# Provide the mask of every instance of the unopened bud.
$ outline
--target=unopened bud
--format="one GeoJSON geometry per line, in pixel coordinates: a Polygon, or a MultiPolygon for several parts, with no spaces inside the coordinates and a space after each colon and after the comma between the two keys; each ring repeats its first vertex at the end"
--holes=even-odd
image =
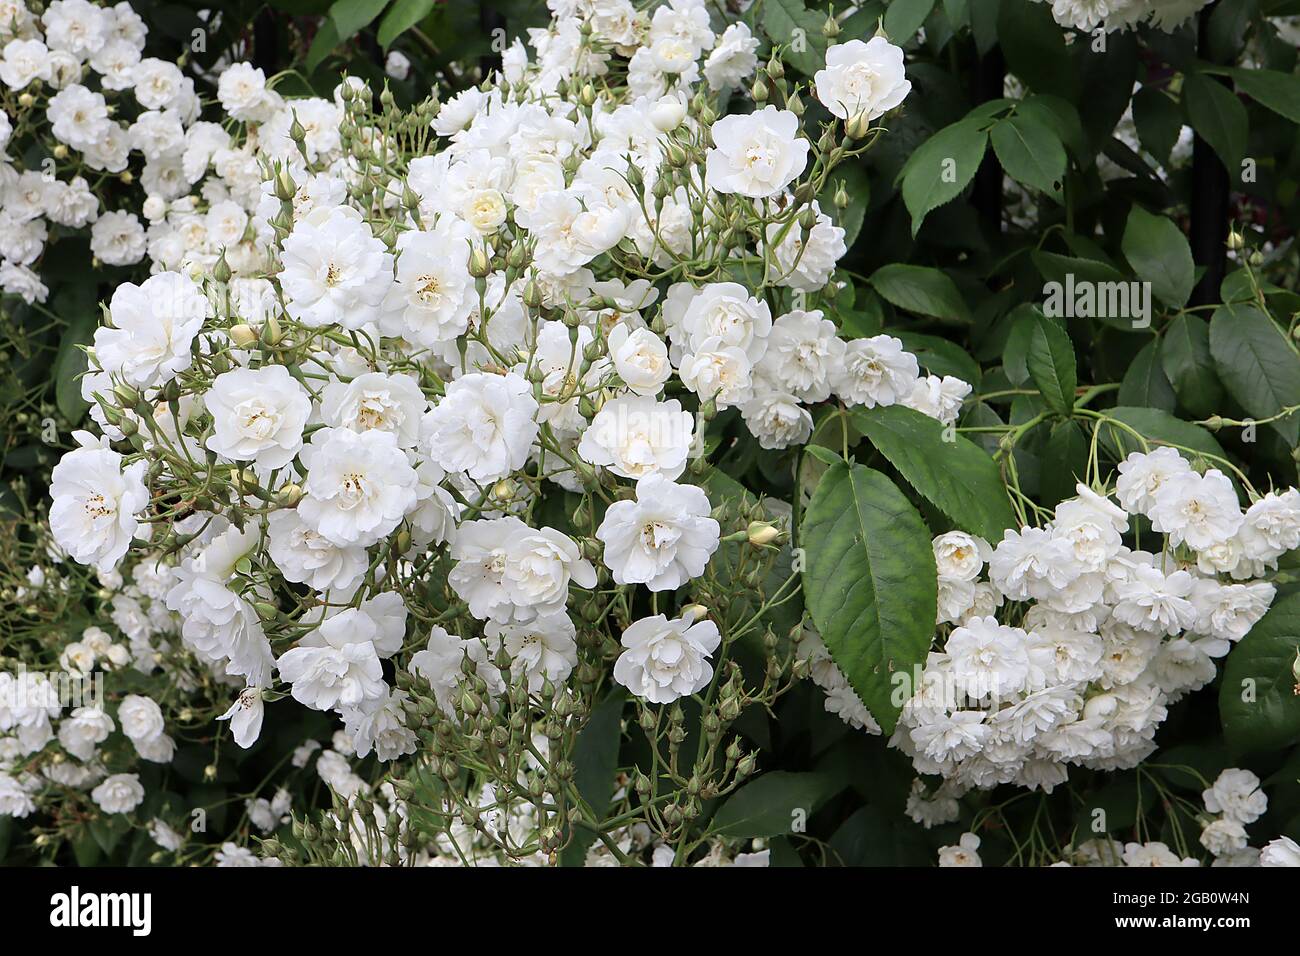
{"type": "Polygon", "coordinates": [[[233,342],[239,347],[245,349],[250,348],[256,344],[258,340],[257,332],[248,325],[243,322],[232,327],[229,331],[230,336],[233,342]]]}

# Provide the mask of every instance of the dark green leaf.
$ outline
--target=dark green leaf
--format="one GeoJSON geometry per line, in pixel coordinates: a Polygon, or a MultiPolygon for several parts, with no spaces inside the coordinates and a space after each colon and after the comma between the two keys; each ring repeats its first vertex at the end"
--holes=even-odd
{"type": "Polygon", "coordinates": [[[774,771],[764,774],[744,785],[727,799],[712,820],[712,829],[731,838],[766,838],[794,832],[828,799],[844,788],[843,781],[829,774],[774,771]]]}
{"type": "Polygon", "coordinates": [[[1036,317],[1029,334],[1026,363],[1029,376],[1051,409],[1067,417],[1073,411],[1077,376],[1073,346],[1064,328],[1056,322],[1045,317],[1036,317]]]}
{"type": "Polygon", "coordinates": [[[966,322],[970,319],[969,310],[954,282],[947,274],[935,268],[899,263],[892,263],[879,268],[869,279],[874,289],[885,299],[897,307],[913,313],[944,319],[966,322]]]}
{"type": "Polygon", "coordinates": [[[872,443],[919,493],[949,517],[957,527],[996,543],[1007,529],[1017,523],[997,465],[982,449],[961,435],[947,431],[941,423],[921,413],[899,405],[855,410],[853,416],[856,424],[872,443]]]}
{"type": "Polygon", "coordinates": [[[911,502],[883,475],[862,465],[836,464],[825,472],[803,517],[800,540],[807,553],[803,583],[806,601],[829,653],[886,733],[892,732],[901,705],[911,691],[896,696],[896,676],[911,682],[911,669],[922,665],[933,637],[937,603],[937,582],[930,533],[911,502]]]}
{"type": "Polygon", "coordinates": [[[1154,295],[1171,308],[1180,308],[1185,305],[1195,283],[1195,269],[1188,241],[1179,228],[1168,218],[1151,214],[1137,204],[1130,210],[1121,244],[1125,256],[1140,279],[1150,283],[1154,295]]]}
{"type": "Polygon", "coordinates": [[[1117,397],[1121,405],[1154,407],[1171,413],[1176,409],[1177,397],[1161,365],[1156,340],[1151,340],[1137,353],[1125,374],[1117,397]]]}
{"type": "Polygon", "coordinates": [[[1019,112],[999,122],[991,129],[991,141],[997,156],[1007,174],[1019,182],[1052,196],[1059,196],[1066,167],[1066,154],[1058,134],[1030,113],[1019,112]]]}
{"type": "MultiPolygon", "coordinates": [[[[1270,418],[1286,407],[1300,405],[1300,357],[1270,318],[1253,305],[1222,305],[1212,316],[1209,335],[1209,347],[1222,382],[1232,396],[1254,418],[1270,418]]],[[[1300,440],[1300,418],[1293,414],[1274,423],[1273,427],[1294,447],[1300,440]]]]}
{"type": "Polygon", "coordinates": [[[1193,72],[1184,75],[1183,102],[1190,124],[1197,133],[1208,142],[1231,172],[1237,169],[1245,150],[1248,132],[1248,117],[1245,107],[1228,88],[1206,74],[1193,72]]]}
{"type": "Polygon", "coordinates": [[[1160,363],[1183,408],[1195,418],[1205,418],[1218,411],[1222,400],[1222,389],[1209,348],[1209,324],[1202,318],[1189,314],[1183,314],[1176,317],[1165,330],[1160,341],[1160,363]]]}
{"type": "Polygon", "coordinates": [[[929,212],[956,198],[972,181],[981,163],[987,146],[988,136],[979,120],[967,118],[938,131],[914,151],[900,172],[903,198],[912,220],[912,235],[916,235],[929,212]]]}
{"type": "Polygon", "coordinates": [[[1300,740],[1300,697],[1293,692],[1297,680],[1292,673],[1292,665],[1300,648],[1300,595],[1293,595],[1276,602],[1270,610],[1228,654],[1220,691],[1220,712],[1226,739],[1230,747],[1239,752],[1275,752],[1300,740]]]}

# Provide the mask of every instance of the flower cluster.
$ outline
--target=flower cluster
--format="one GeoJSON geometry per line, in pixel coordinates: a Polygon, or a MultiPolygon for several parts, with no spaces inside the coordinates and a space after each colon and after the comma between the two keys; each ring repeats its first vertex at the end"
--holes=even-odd
{"type": "Polygon", "coordinates": [[[1137,29],[1141,25],[1149,24],[1167,33],[1173,32],[1207,5],[1210,0],[1037,0],[1050,4],[1053,17],[1061,27],[1089,32],[1099,29],[1108,32],[1137,29]]]}
{"type": "Polygon", "coordinates": [[[177,63],[143,55],[148,28],[127,1],[105,6],[85,0],[53,0],[38,14],[22,3],[6,4],[0,32],[0,93],[6,108],[0,116],[0,147],[6,154],[0,169],[0,288],[29,302],[44,302],[49,292],[37,267],[48,240],[59,233],[89,232],[90,249],[98,262],[112,266],[134,265],[145,258],[149,241],[141,213],[147,218],[153,208],[127,187],[137,183],[145,196],[171,200],[186,194],[230,140],[220,125],[200,120],[201,106],[194,82],[177,63]],[[112,208],[111,184],[126,195],[117,208],[112,208]],[[136,169],[129,168],[134,154],[143,160],[136,169]]]}
{"type": "MultiPolygon", "coordinates": [[[[145,247],[154,274],[113,291],[81,385],[102,437],[83,432],[54,471],[50,527],[70,556],[107,574],[143,549],[162,562],[154,593],[114,597],[113,612],[141,656],[159,652],[162,629],[228,698],[215,709],[240,747],[252,747],[282,698],[339,716],[349,755],[392,762],[432,745],[439,776],[458,779],[451,752],[538,732],[552,755],[538,771],[512,755],[453,800],[442,837],[459,818],[488,852],[523,859],[559,846],[555,820],[535,809],[539,788],[563,805],[575,731],[604,686],[621,686],[646,708],[704,694],[717,716],[707,739],[718,766],[695,789],[726,795],[754,770],[754,758],[722,735],[744,705],[776,698],[785,670],[768,635],[769,669],[759,690],[747,690],[728,647],[757,628],[778,592],[763,589],[784,531],[758,504],[717,495],[705,456],[723,431],[740,429],[774,452],[809,440],[818,404],[906,405],[951,425],[971,387],[957,378],[928,375],[896,337],[842,335],[834,306],[845,234],[832,215],[847,199],[827,196],[829,174],[875,139],[872,124],[907,97],[901,51],[882,38],[833,45],[811,88],[819,104],[807,107],[776,61],[759,68],[755,40],[741,23],[714,34],[703,3],[675,0],[642,22],[631,8],[562,11],[551,26],[505,52],[503,72],[483,87],[404,110],[348,78],[328,98],[281,98],[257,68],[237,62],[219,75],[216,94],[227,119],[196,153],[162,137],[152,161],[184,167],[165,190],[148,176],[145,247]],[[759,102],[753,112],[719,115],[720,96],[761,70],[783,105],[759,102]],[[538,817],[484,832],[478,805],[485,791],[538,817]],[[728,594],[728,574],[755,582],[750,610],[728,594]]],[[[332,792],[377,814],[379,789],[321,755],[332,792]]],[[[663,855],[625,826],[603,836],[597,853],[663,855]]],[[[661,837],[701,810],[694,790],[654,825],[661,837]]],[[[389,801],[396,848],[449,846],[402,833],[399,803],[389,801]]],[[[349,803],[332,818],[341,840],[362,810],[349,803]]],[[[270,822],[285,809],[262,798],[249,814],[270,822]]],[[[662,731],[670,741],[682,732],[677,708],[662,731]]],[[[235,846],[221,860],[248,862],[235,846]]]]}
{"type": "Polygon", "coordinates": [[[1077,497],[1061,502],[1045,526],[1009,530],[996,547],[961,532],[949,532],[933,541],[939,580],[940,647],[930,654],[892,742],[911,756],[919,772],[939,775],[965,787],[987,788],[1008,782],[1048,791],[1066,779],[1068,764],[1108,770],[1134,766],[1155,749],[1154,736],[1171,703],[1213,680],[1217,661],[1269,610],[1276,588],[1257,578],[1300,541],[1300,492],[1267,493],[1242,512],[1232,480],[1215,468],[1199,474],[1174,448],[1162,447],[1149,453],[1135,452],[1120,464],[1114,500],[1079,484],[1077,497]]]}

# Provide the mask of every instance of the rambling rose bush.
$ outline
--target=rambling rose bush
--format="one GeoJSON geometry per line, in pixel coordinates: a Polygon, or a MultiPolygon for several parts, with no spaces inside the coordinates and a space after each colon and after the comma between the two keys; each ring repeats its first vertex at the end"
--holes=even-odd
{"type": "MultiPolygon", "coordinates": [[[[1212,38],[1196,55],[1222,59],[1227,34],[1205,3],[1045,4],[1008,0],[993,24],[959,5],[869,4],[838,15],[779,0],[725,17],[697,1],[552,3],[550,22],[505,46],[494,69],[446,71],[447,95],[404,101],[370,69],[320,78],[330,32],[306,56],[314,87],[235,58],[207,76],[220,114],[200,120],[194,86],[172,63],[143,59],[128,70],[141,113],[123,135],[146,160],[138,237],[119,213],[101,259],[129,247],[150,272],[115,284],[89,342],[80,391],[93,421],[49,475],[50,559],[15,561],[8,597],[37,596],[41,624],[96,609],[58,640],[24,629],[15,662],[107,678],[107,698],[68,708],[40,674],[4,673],[0,703],[0,814],[22,821],[48,859],[66,842],[83,862],[132,836],[130,858],[238,865],[746,865],[936,861],[940,864],[1296,866],[1288,759],[1256,756],[1300,741],[1288,651],[1300,517],[1295,465],[1300,388],[1294,296],[1282,287],[1294,250],[1266,228],[1234,224],[1207,265],[1205,209],[1192,202],[1187,242],[1177,195],[1214,160],[1246,180],[1246,143],[1205,113],[1246,109],[1219,79],[1289,120],[1297,81],[1274,42],[1283,27],[1252,13],[1235,67],[1184,56],[1195,16],[1212,38]],[[956,95],[939,77],[974,55],[978,89],[956,95]],[[239,800],[211,833],[192,827],[193,813],[239,800]],[[174,773],[210,790],[173,793],[174,773]]],[[[52,135],[93,164],[117,120],[72,74],[47,106],[52,135]]],[[[65,18],[130,24],[127,11],[56,0],[41,40],[57,50],[65,18]]],[[[43,68],[24,31],[4,49],[0,78],[43,68]]],[[[384,63],[399,86],[412,68],[395,52],[384,63]]]]}

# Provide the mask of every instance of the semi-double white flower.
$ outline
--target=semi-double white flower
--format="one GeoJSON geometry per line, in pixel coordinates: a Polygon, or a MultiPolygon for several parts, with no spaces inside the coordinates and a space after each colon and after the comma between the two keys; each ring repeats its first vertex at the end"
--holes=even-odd
{"type": "Polygon", "coordinates": [[[206,440],[207,448],[230,461],[250,461],[264,469],[278,469],[289,463],[301,451],[303,429],[312,410],[311,400],[303,386],[281,365],[269,365],[258,369],[235,368],[216,377],[203,400],[213,417],[213,432],[206,440]]]}
{"type": "Polygon", "coordinates": [[[672,620],[661,614],[639,619],[624,631],[621,640],[624,650],[615,663],[613,674],[616,681],[636,696],[651,703],[666,704],[702,690],[713,677],[713,669],[709,657],[719,646],[721,638],[717,625],[708,619],[697,621],[690,613],[672,620]]]}
{"type": "Polygon", "coordinates": [[[302,450],[307,459],[308,474],[298,512],[310,528],[337,545],[367,547],[392,532],[416,503],[416,472],[392,433],[373,429],[358,433],[346,428],[323,428],[313,434],[311,442],[302,450]]]}
{"type": "Polygon", "coordinates": [[[637,481],[635,501],[622,500],[609,505],[596,537],[604,543],[604,562],[619,585],[644,584],[652,591],[672,590],[701,575],[719,543],[720,527],[717,521],[709,516],[710,504],[704,490],[694,485],[680,485],[656,473],[637,481]]]}

